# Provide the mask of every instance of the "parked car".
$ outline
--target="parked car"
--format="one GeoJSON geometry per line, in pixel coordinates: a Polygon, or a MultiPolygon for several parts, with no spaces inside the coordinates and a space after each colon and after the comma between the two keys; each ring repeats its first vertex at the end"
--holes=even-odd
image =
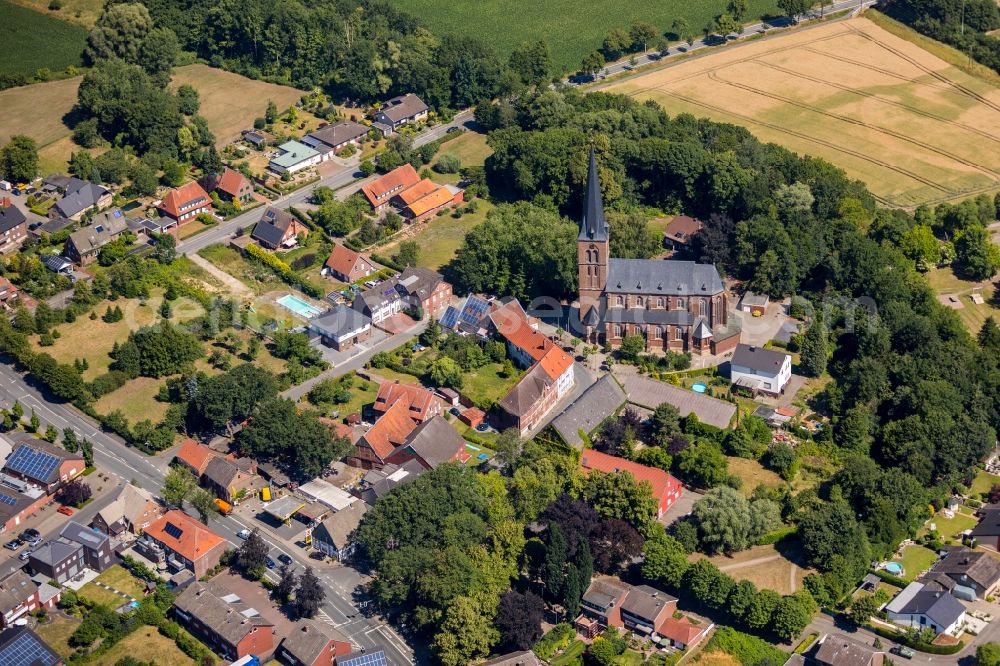
{"type": "Polygon", "coordinates": [[[251,534],[251,530],[245,528],[240,530],[237,534],[237,536],[241,539],[248,539],[251,534]]]}
{"type": "Polygon", "coordinates": [[[29,558],[32,551],[30,550],[25,550],[20,553],[18,557],[19,561],[27,561],[29,558]]]}
{"type": "Polygon", "coordinates": [[[33,528],[28,528],[19,535],[19,539],[33,547],[42,542],[42,534],[33,528]]]}
{"type": "Polygon", "coordinates": [[[489,426],[484,423],[480,423],[475,429],[479,432],[485,432],[488,430],[489,426]]]}
{"type": "Polygon", "coordinates": [[[66,505],[62,505],[56,510],[60,513],[69,516],[73,515],[73,509],[66,505]]]}
{"type": "Polygon", "coordinates": [[[888,651],[891,653],[907,659],[912,659],[916,654],[914,650],[908,647],[899,645],[895,645],[888,651]]]}
{"type": "Polygon", "coordinates": [[[269,556],[265,556],[265,565],[268,569],[272,570],[275,568],[276,564],[274,560],[269,556]]]}
{"type": "Polygon", "coordinates": [[[15,538],[7,542],[4,547],[10,550],[15,551],[19,549],[23,544],[20,540],[15,538]]]}
{"type": "Polygon", "coordinates": [[[284,564],[291,565],[293,562],[292,558],[288,555],[284,553],[280,553],[278,556],[278,560],[284,564]]]}
{"type": "Polygon", "coordinates": [[[452,407],[449,411],[452,415],[457,417],[460,416],[461,412],[458,407],[452,407]]]}
{"type": "Polygon", "coordinates": [[[461,129],[457,126],[451,126],[453,127],[449,127],[446,131],[448,134],[456,132],[460,130],[461,129]]]}

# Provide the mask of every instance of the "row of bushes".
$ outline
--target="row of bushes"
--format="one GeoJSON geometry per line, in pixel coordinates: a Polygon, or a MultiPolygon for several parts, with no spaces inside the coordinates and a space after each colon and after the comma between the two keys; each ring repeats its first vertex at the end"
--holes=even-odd
{"type": "Polygon", "coordinates": [[[286,263],[277,257],[255,245],[251,244],[246,247],[245,253],[249,258],[270,268],[285,282],[291,286],[299,289],[304,293],[314,298],[321,298],[325,295],[322,289],[301,279],[299,275],[286,263]]]}
{"type": "Polygon", "coordinates": [[[954,645],[937,645],[921,641],[907,633],[894,630],[875,624],[869,624],[867,628],[879,635],[899,643],[916,650],[930,654],[943,655],[951,655],[956,654],[962,650],[965,646],[964,640],[954,645]]]}

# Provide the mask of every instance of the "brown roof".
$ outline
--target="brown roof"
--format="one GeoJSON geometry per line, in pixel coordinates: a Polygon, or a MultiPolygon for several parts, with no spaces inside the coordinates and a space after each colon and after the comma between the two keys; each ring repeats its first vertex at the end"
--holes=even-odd
{"type": "Polygon", "coordinates": [[[1000,562],[985,552],[972,550],[967,548],[959,548],[951,551],[932,569],[936,572],[946,574],[954,578],[966,576],[983,590],[988,590],[995,585],[1000,578],[1000,562]]]}
{"type": "Polygon", "coordinates": [[[362,191],[373,206],[380,206],[402,190],[415,184],[421,179],[411,164],[407,163],[374,180],[362,186],[362,191]]]}
{"type": "Polygon", "coordinates": [[[640,585],[632,588],[626,598],[621,604],[621,609],[642,619],[654,622],[662,612],[672,604],[677,603],[677,598],[657,589],[647,585],[640,585]]]}
{"type": "Polygon", "coordinates": [[[442,188],[440,186],[429,179],[425,178],[404,190],[397,195],[404,204],[408,205],[412,204],[425,196],[442,188]]]}
{"type": "Polygon", "coordinates": [[[33,597],[38,587],[24,571],[17,569],[0,582],[0,614],[8,613],[33,597]]]}
{"type": "Polygon", "coordinates": [[[442,415],[437,415],[418,426],[410,435],[401,449],[409,448],[432,469],[444,463],[457,459],[459,455],[465,451],[466,442],[442,415]]]}
{"type": "Polygon", "coordinates": [[[825,637],[816,653],[816,661],[821,664],[833,666],[869,666],[872,662],[876,652],[871,648],[844,636],[831,634],[825,637]]]}
{"type": "Polygon", "coordinates": [[[178,218],[182,213],[182,208],[187,209],[193,207],[195,203],[202,205],[210,204],[211,200],[203,188],[196,182],[190,182],[170,191],[162,200],[159,208],[165,212],[171,217],[178,218]]]}
{"type": "Polygon", "coordinates": [[[666,227],[664,233],[666,237],[677,242],[686,243],[691,239],[689,238],[702,230],[704,225],[700,220],[686,215],[678,215],[671,220],[666,227]]]}
{"type": "Polygon", "coordinates": [[[351,644],[351,640],[335,628],[327,624],[310,620],[299,620],[293,627],[291,631],[281,644],[281,648],[287,651],[303,664],[314,664],[331,641],[351,644]]]}
{"type": "Polygon", "coordinates": [[[412,93],[409,93],[390,99],[386,101],[380,111],[395,123],[414,116],[428,109],[427,105],[416,95],[412,93]]]}
{"type": "Polygon", "coordinates": [[[362,437],[379,457],[384,460],[399,446],[403,444],[416,426],[414,422],[408,415],[408,406],[404,400],[396,400],[389,408],[362,437]]]}
{"type": "Polygon", "coordinates": [[[177,597],[174,604],[177,609],[197,619],[231,644],[235,646],[256,628],[273,627],[273,623],[258,613],[254,614],[250,613],[250,607],[228,589],[212,581],[205,582],[195,581],[177,597]]]}
{"type": "Polygon", "coordinates": [[[554,383],[538,363],[536,364],[512,387],[508,393],[500,402],[500,406],[507,412],[516,417],[520,417],[529,412],[543,396],[547,387],[554,383]]]}
{"type": "Polygon", "coordinates": [[[366,126],[350,120],[345,120],[316,130],[307,135],[332,147],[338,146],[349,141],[355,140],[367,134],[370,129],[366,126]]]}
{"type": "Polygon", "coordinates": [[[692,623],[690,619],[686,616],[682,616],[679,619],[671,617],[667,618],[656,630],[658,634],[669,639],[677,641],[686,646],[691,644],[702,633],[706,630],[706,627],[692,623]]]}
{"type": "Polygon", "coordinates": [[[239,197],[240,191],[249,185],[247,178],[241,173],[228,167],[226,167],[216,184],[214,189],[227,193],[234,197],[239,197]]]}
{"type": "Polygon", "coordinates": [[[424,421],[428,412],[434,404],[436,399],[432,392],[425,388],[393,381],[394,382],[385,382],[380,385],[373,407],[376,412],[384,413],[390,407],[398,402],[404,402],[409,417],[417,421],[424,421]]]}
{"type": "Polygon", "coordinates": [[[177,459],[194,469],[198,476],[204,473],[209,463],[216,455],[209,447],[200,444],[191,439],[185,439],[180,448],[175,455],[177,459]]]}
{"type": "Polygon", "coordinates": [[[343,245],[339,244],[334,244],[331,254],[325,263],[325,266],[345,276],[349,275],[357,264],[359,260],[371,264],[371,262],[358,253],[343,245]]]}
{"type": "Polygon", "coordinates": [[[182,511],[178,510],[171,510],[145,530],[145,534],[164,544],[190,561],[194,562],[225,541],[221,537],[182,511]],[[172,533],[179,534],[175,537],[172,533]]]}
{"type": "Polygon", "coordinates": [[[408,205],[408,208],[414,217],[418,217],[428,212],[445,205],[456,195],[443,186],[434,190],[430,193],[422,197],[413,203],[408,205]]]}

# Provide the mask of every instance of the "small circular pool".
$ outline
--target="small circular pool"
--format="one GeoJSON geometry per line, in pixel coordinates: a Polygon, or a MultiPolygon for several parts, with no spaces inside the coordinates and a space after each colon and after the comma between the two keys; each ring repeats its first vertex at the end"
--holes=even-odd
{"type": "Polygon", "coordinates": [[[890,562],[885,565],[885,569],[891,574],[895,575],[899,575],[903,573],[903,567],[901,563],[897,562],[890,562]]]}
{"type": "Polygon", "coordinates": [[[692,385],[692,390],[698,393],[705,393],[707,389],[706,383],[699,382],[692,385]]]}

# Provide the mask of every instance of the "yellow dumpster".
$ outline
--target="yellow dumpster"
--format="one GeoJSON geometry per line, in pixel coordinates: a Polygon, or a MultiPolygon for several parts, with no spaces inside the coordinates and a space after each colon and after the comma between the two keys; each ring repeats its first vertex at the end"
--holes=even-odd
{"type": "Polygon", "coordinates": [[[271,500],[271,491],[270,487],[266,487],[262,489],[261,496],[263,501],[267,502],[271,500]]]}

